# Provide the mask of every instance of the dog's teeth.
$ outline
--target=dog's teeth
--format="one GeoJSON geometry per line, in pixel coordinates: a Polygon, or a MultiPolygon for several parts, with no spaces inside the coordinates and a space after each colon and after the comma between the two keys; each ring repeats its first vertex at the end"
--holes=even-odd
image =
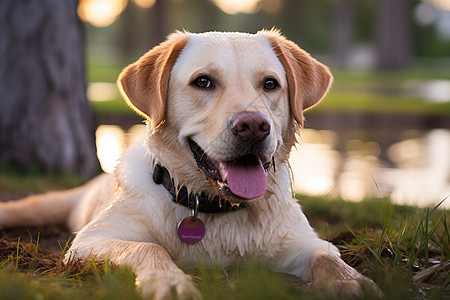
{"type": "Polygon", "coordinates": [[[219,167],[218,169],[220,170],[218,170],[222,178],[223,182],[226,182],[227,180],[227,171],[226,164],[221,162],[219,163],[219,167]]]}

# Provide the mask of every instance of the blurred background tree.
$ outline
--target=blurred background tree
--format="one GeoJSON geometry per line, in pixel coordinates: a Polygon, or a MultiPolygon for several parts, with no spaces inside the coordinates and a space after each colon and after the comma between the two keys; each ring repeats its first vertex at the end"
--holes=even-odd
{"type": "Polygon", "coordinates": [[[395,69],[407,67],[411,59],[412,51],[412,46],[410,42],[411,37],[410,28],[410,24],[408,16],[409,11],[409,0],[380,0],[378,4],[378,9],[376,17],[376,38],[378,58],[377,65],[379,69],[395,69]]]}
{"type": "Polygon", "coordinates": [[[310,52],[332,56],[336,66],[345,67],[352,64],[352,55],[355,50],[366,49],[371,60],[368,64],[371,68],[386,69],[400,69],[408,67],[419,58],[433,56],[448,56],[450,52],[450,26],[449,22],[450,1],[446,0],[323,0],[319,1],[293,0],[131,0],[81,0],[81,17],[87,22],[92,54],[107,53],[126,60],[135,58],[159,42],[172,31],[185,29],[194,32],[201,32],[214,30],[255,32],[263,28],[279,27],[287,37],[295,41],[310,52]],[[102,23],[98,13],[92,9],[95,3],[99,6],[117,7],[102,23]],[[110,46],[129,49],[122,51],[107,51],[110,46]]]}
{"type": "Polygon", "coordinates": [[[77,15],[78,1],[42,0],[19,1],[11,0],[1,0],[0,6],[0,163],[11,165],[22,170],[28,171],[33,167],[46,172],[57,172],[78,173],[88,178],[97,172],[99,167],[95,149],[93,114],[86,96],[86,89],[84,55],[84,33],[83,26],[77,15]]]}
{"type": "Polygon", "coordinates": [[[78,12],[87,25],[88,51],[93,59],[118,59],[122,61],[131,61],[162,40],[172,31],[185,29],[194,32],[200,32],[214,30],[255,32],[260,29],[276,27],[281,28],[284,34],[312,53],[333,57],[337,66],[345,67],[352,64],[353,51],[365,49],[372,60],[368,65],[382,69],[399,69],[411,66],[418,58],[429,57],[446,57],[450,51],[449,0],[443,0],[325,0],[317,1],[295,0],[81,0],[78,12]]]}

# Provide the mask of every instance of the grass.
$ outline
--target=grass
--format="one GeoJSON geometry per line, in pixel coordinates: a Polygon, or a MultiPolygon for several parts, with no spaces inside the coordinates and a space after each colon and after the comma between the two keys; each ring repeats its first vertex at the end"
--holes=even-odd
{"type": "MultiPolygon", "coordinates": [[[[333,225],[326,228],[335,227],[334,222],[343,221],[347,230],[337,229],[333,232],[327,232],[327,236],[331,236],[331,241],[336,244],[340,249],[344,260],[374,280],[381,288],[388,299],[397,299],[401,297],[414,298],[421,298],[425,295],[430,299],[443,299],[445,295],[450,295],[450,246],[449,223],[447,219],[448,211],[442,211],[438,209],[441,202],[432,208],[421,209],[407,206],[394,205],[387,200],[367,200],[360,203],[347,203],[341,200],[332,200],[333,205],[328,202],[329,208],[324,210],[325,204],[316,205],[307,200],[303,206],[306,214],[311,216],[314,221],[318,214],[331,221],[333,225]]],[[[326,238],[323,233],[321,237],[326,238]]]]}
{"type": "Polygon", "coordinates": [[[356,112],[379,113],[412,114],[434,116],[448,116],[450,113],[450,102],[438,103],[431,103],[427,102],[407,96],[389,95],[380,95],[375,93],[359,92],[331,91],[322,102],[311,111],[313,113],[326,111],[339,112],[356,112]]]}
{"type": "Polygon", "coordinates": [[[115,83],[122,69],[126,67],[130,62],[117,62],[111,63],[107,62],[103,62],[98,59],[94,61],[89,59],[87,66],[87,77],[90,82],[106,82],[115,83]]]}
{"type": "MultiPolygon", "coordinates": [[[[421,299],[444,299],[450,295],[450,277],[449,228],[448,211],[439,210],[438,206],[424,209],[407,206],[394,205],[385,199],[370,199],[357,203],[323,197],[310,197],[302,195],[298,197],[306,215],[321,237],[337,245],[341,251],[344,260],[377,283],[383,291],[387,299],[421,299]]],[[[36,235],[30,243],[17,238],[0,238],[0,299],[139,299],[134,287],[134,274],[129,270],[120,270],[107,264],[92,262],[84,264],[76,263],[65,267],[61,262],[62,256],[67,247],[62,244],[60,254],[48,254],[41,246],[42,237],[36,235]]],[[[309,293],[291,276],[269,272],[257,265],[253,265],[225,271],[219,268],[208,269],[201,266],[194,270],[187,270],[195,279],[205,299],[330,299],[325,293],[309,293]]],[[[364,298],[371,298],[371,294],[366,294],[364,298]]],[[[34,191],[35,187],[29,189],[34,191]]]]}
{"type": "Polygon", "coordinates": [[[132,110],[121,97],[117,99],[108,101],[92,101],[90,102],[93,109],[96,115],[127,115],[131,116],[136,115],[136,113],[132,111],[132,110]]]}

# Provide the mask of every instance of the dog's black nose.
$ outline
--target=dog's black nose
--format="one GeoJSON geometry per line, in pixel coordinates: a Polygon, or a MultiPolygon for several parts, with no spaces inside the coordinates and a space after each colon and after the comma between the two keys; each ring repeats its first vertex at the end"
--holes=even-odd
{"type": "Polygon", "coordinates": [[[237,136],[243,140],[254,141],[259,141],[263,139],[270,134],[271,127],[269,122],[267,118],[264,114],[257,112],[250,112],[244,111],[234,115],[231,121],[231,131],[237,136]]]}

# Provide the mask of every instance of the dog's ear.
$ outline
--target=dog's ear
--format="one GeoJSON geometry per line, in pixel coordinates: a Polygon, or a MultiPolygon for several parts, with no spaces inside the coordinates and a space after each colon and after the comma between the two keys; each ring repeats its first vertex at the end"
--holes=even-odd
{"type": "Polygon", "coordinates": [[[117,83],[119,88],[127,103],[135,110],[149,120],[152,129],[156,128],[164,119],[170,73],[173,66],[181,51],[185,46],[188,40],[188,35],[184,33],[178,32],[171,35],[167,40],[146,53],[136,62],[130,65],[123,70],[119,76],[117,83]]]}
{"type": "Polygon", "coordinates": [[[286,72],[289,90],[290,106],[294,117],[299,124],[303,127],[303,110],[311,107],[318,103],[325,95],[331,84],[332,80],[332,76],[328,68],[314,59],[309,54],[294,43],[288,40],[284,37],[276,30],[261,32],[267,36],[273,48],[281,62],[286,72]]]}

